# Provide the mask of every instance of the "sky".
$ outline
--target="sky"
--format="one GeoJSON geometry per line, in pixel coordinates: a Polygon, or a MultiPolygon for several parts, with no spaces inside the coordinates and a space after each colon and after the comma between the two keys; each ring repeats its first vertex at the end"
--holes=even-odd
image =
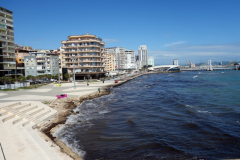
{"type": "Polygon", "coordinates": [[[185,64],[189,60],[194,63],[207,62],[207,60],[218,61],[230,61],[235,60],[240,61],[240,0],[83,0],[10,0],[0,0],[0,6],[13,11],[15,43],[26,46],[30,46],[36,49],[53,49],[60,48],[62,40],[67,40],[68,36],[73,35],[92,34],[103,39],[107,47],[123,47],[130,50],[135,50],[135,54],[138,54],[138,47],[141,45],[146,45],[148,49],[148,56],[155,58],[155,65],[173,64],[173,59],[178,59],[180,64],[185,64]]]}

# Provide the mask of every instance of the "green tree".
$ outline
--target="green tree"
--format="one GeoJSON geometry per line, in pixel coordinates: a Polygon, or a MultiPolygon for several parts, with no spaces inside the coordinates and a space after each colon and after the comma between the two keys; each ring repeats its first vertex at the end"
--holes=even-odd
{"type": "Polygon", "coordinates": [[[7,77],[5,76],[1,77],[0,76],[0,81],[4,84],[4,88],[5,90],[5,86],[7,82],[7,77]]]}
{"type": "Polygon", "coordinates": [[[64,79],[67,80],[69,79],[69,74],[67,73],[64,74],[64,79]]]}
{"type": "Polygon", "coordinates": [[[11,83],[13,83],[14,85],[14,90],[16,88],[15,85],[15,82],[18,81],[14,78],[11,79],[11,83]]]}
{"type": "Polygon", "coordinates": [[[20,76],[16,79],[21,83],[24,83],[22,82],[26,80],[27,79],[23,76],[20,76]]]}

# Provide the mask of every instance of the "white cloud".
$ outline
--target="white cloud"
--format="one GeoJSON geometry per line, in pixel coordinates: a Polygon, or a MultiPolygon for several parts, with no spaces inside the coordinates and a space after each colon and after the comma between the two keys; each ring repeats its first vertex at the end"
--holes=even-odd
{"type": "Polygon", "coordinates": [[[103,39],[103,42],[108,42],[109,43],[114,42],[118,42],[120,40],[116,39],[103,39]]]}
{"type": "Polygon", "coordinates": [[[164,47],[170,47],[176,45],[178,45],[186,43],[185,41],[178,41],[180,42],[176,42],[169,44],[165,44],[164,47]]]}

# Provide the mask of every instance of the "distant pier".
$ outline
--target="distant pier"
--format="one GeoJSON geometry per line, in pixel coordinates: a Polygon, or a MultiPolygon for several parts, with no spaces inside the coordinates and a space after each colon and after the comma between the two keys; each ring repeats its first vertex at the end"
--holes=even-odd
{"type": "MultiPolygon", "coordinates": [[[[207,68],[181,68],[180,71],[207,71],[207,68]]],[[[217,71],[228,70],[236,70],[236,68],[234,67],[220,67],[214,68],[213,66],[213,71],[217,71]]]]}

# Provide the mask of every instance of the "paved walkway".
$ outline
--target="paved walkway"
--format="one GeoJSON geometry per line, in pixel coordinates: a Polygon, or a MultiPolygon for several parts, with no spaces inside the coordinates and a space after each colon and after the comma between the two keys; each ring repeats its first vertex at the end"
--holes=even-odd
{"type": "Polygon", "coordinates": [[[48,101],[54,99],[56,99],[56,95],[63,94],[67,94],[68,97],[80,96],[95,92],[96,91],[101,87],[109,85],[114,83],[114,81],[112,80],[107,80],[109,81],[104,81],[104,84],[102,81],[89,83],[88,87],[87,84],[83,82],[76,82],[76,89],[74,89],[73,83],[62,83],[62,86],[56,86],[56,84],[51,84],[35,89],[29,89],[17,91],[0,91],[0,106],[1,108],[1,103],[5,102],[24,101],[48,101]]]}
{"type": "Polygon", "coordinates": [[[76,96],[80,96],[95,92],[100,88],[114,83],[113,79],[108,81],[102,82],[97,82],[89,83],[89,87],[85,82],[77,82],[75,90],[72,83],[63,83],[61,87],[56,86],[56,84],[51,84],[35,89],[31,89],[15,91],[0,91],[0,156],[0,160],[18,160],[68,160],[72,158],[70,158],[56,149],[58,147],[51,147],[55,144],[48,144],[44,139],[39,136],[40,133],[36,130],[35,131],[36,126],[44,126],[49,123],[49,120],[57,114],[57,111],[45,105],[40,102],[56,99],[56,95],[62,94],[66,94],[70,97],[76,96]],[[3,149],[4,155],[2,152],[1,147],[3,149]]]}

